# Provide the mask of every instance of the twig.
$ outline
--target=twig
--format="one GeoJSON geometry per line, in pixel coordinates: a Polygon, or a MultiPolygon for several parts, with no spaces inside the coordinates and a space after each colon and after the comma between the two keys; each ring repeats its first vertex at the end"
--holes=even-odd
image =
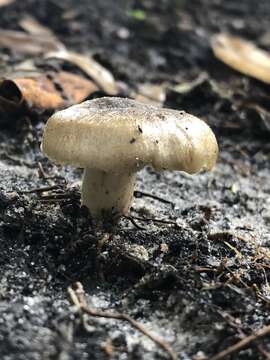
{"type": "Polygon", "coordinates": [[[223,359],[227,356],[237,352],[249,345],[254,341],[269,334],[270,334],[270,325],[268,325],[258,330],[252,334],[242,339],[235,344],[220,352],[215,355],[208,360],[219,360],[223,359]]]}
{"type": "Polygon", "coordinates": [[[1,153],[0,155],[1,159],[8,160],[14,163],[15,165],[24,166],[31,168],[33,167],[33,164],[25,160],[15,156],[16,155],[10,155],[6,153],[1,153]]]}
{"type": "Polygon", "coordinates": [[[58,179],[63,181],[66,185],[67,183],[66,179],[62,176],[60,175],[56,175],[50,176],[46,174],[44,169],[40,161],[39,163],[38,161],[37,166],[38,164],[38,169],[40,177],[46,180],[54,180],[58,179]]]}
{"type": "Polygon", "coordinates": [[[71,198],[63,198],[59,199],[38,199],[39,202],[46,204],[50,204],[63,203],[67,201],[67,200],[71,200],[71,198]]]}
{"type": "Polygon", "coordinates": [[[174,209],[175,206],[176,205],[172,202],[159,196],[151,194],[143,191],[137,190],[135,191],[134,192],[134,197],[136,198],[147,197],[152,198],[161,202],[167,204],[171,205],[174,209]]]}
{"type": "Polygon", "coordinates": [[[218,270],[214,268],[203,267],[197,266],[196,268],[195,266],[195,271],[200,273],[203,272],[217,272],[218,270]]]}
{"type": "Polygon", "coordinates": [[[38,162],[37,164],[40,177],[46,179],[47,177],[47,176],[41,163],[42,162],[38,162]]]}
{"type": "Polygon", "coordinates": [[[53,186],[48,186],[36,188],[34,188],[30,190],[23,191],[20,193],[26,194],[35,193],[35,192],[37,193],[53,190],[60,188],[60,186],[58,185],[51,185],[53,186]]]}
{"type": "Polygon", "coordinates": [[[159,346],[165,351],[166,351],[169,356],[171,360],[177,360],[176,356],[168,344],[162,339],[152,334],[142,325],[133,319],[126,315],[122,313],[116,313],[101,311],[88,307],[85,300],[84,291],[81,283],[77,282],[74,289],[70,287],[68,288],[68,292],[73,303],[76,306],[78,311],[82,312],[94,317],[101,317],[110,319],[114,319],[128,322],[130,325],[149,338],[155,343],[159,346]]]}
{"type": "MultiPolygon", "coordinates": [[[[228,313],[223,310],[220,310],[218,307],[217,310],[218,313],[228,324],[229,325],[237,330],[242,339],[246,337],[247,336],[240,325],[241,324],[238,324],[236,320],[232,315],[228,313]]],[[[270,354],[265,350],[263,348],[261,345],[262,344],[256,344],[256,346],[258,350],[265,358],[265,359],[270,360],[270,354]]]]}
{"type": "Polygon", "coordinates": [[[55,201],[66,199],[70,199],[72,198],[72,194],[71,194],[67,192],[68,193],[54,193],[49,195],[45,195],[43,196],[39,199],[40,201],[49,200],[57,200],[55,201]]]}
{"type": "Polygon", "coordinates": [[[123,217],[131,222],[137,229],[142,230],[146,230],[146,229],[138,224],[137,223],[133,218],[132,216],[128,216],[124,215],[123,217]]]}
{"type": "Polygon", "coordinates": [[[139,221],[148,222],[152,221],[153,222],[162,223],[177,226],[175,227],[179,227],[179,225],[175,222],[177,221],[173,221],[162,219],[148,218],[144,218],[133,216],[132,217],[132,218],[139,221]]]}
{"type": "Polygon", "coordinates": [[[237,276],[228,266],[224,265],[224,268],[231,274],[234,279],[238,279],[238,281],[242,284],[244,288],[249,289],[251,288],[241,279],[241,277],[238,278],[237,276]]]}

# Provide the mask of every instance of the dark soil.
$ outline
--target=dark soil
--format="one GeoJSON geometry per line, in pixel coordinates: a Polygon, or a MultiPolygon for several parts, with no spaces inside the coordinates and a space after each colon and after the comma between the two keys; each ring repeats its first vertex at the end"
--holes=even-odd
{"type": "MultiPolygon", "coordinates": [[[[121,321],[86,317],[84,326],[69,301],[67,288],[77,280],[83,284],[89,304],[97,308],[113,310],[127,314],[170,343],[178,358],[184,360],[209,357],[235,343],[241,338],[270,323],[270,271],[270,210],[269,121],[254,110],[239,106],[239,100],[249,100],[270,107],[269,86],[234,72],[214,58],[209,43],[211,34],[225,31],[245,37],[263,47],[268,48],[270,1],[200,0],[137,0],[94,0],[88,1],[18,0],[0,11],[0,28],[19,29],[18,21],[23,14],[30,14],[53,31],[71,49],[82,52],[89,51],[129,89],[135,89],[143,82],[160,83],[166,81],[176,84],[194,79],[204,71],[209,77],[185,95],[172,91],[167,94],[166,106],[186,110],[202,117],[211,125],[218,137],[220,148],[219,162],[213,172],[192,177],[178,172],[157,173],[149,167],[138,174],[137,190],[154,194],[172,204],[138,194],[130,213],[136,220],[123,219],[104,244],[100,244],[103,234],[95,229],[87,212],[80,205],[80,194],[77,184],[82,171],[54,166],[40,151],[42,130],[49,114],[40,113],[25,117],[11,117],[0,125],[0,351],[2,360],[87,359],[164,359],[168,356],[146,337],[121,321]],[[58,185],[46,194],[31,190],[58,185]],[[40,163],[50,179],[43,178],[39,170],[40,163]],[[233,94],[225,97],[224,88],[233,94]],[[167,220],[162,223],[150,219],[167,220]],[[112,354],[107,353],[111,343],[112,354]]],[[[233,354],[231,359],[269,359],[270,340],[268,336],[233,354]]],[[[0,54],[1,68],[25,59],[21,55],[3,50],[0,54]]]]}

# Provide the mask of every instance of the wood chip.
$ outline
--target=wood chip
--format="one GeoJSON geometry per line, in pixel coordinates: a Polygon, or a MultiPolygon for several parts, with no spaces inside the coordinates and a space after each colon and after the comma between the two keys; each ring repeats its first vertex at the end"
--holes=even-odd
{"type": "Polygon", "coordinates": [[[73,52],[64,49],[64,50],[48,53],[44,58],[54,58],[69,62],[75,65],[95,81],[100,88],[109,95],[116,95],[118,92],[117,84],[113,76],[110,72],[97,62],[90,56],[83,55],[73,52]]]}
{"type": "Polygon", "coordinates": [[[226,34],[218,34],[213,37],[211,41],[211,45],[214,53],[217,58],[235,70],[243,74],[250,76],[266,83],[270,85],[270,53],[267,52],[259,48],[251,42],[245,40],[238,37],[231,36],[226,34]]]}

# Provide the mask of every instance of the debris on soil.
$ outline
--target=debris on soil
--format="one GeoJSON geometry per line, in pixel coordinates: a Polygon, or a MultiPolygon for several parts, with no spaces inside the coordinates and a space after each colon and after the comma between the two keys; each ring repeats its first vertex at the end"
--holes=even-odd
{"type": "Polygon", "coordinates": [[[146,336],[163,349],[169,356],[170,360],[174,360],[178,359],[168,344],[162,339],[151,333],[141,324],[136,321],[125,314],[105,311],[100,311],[89,307],[86,302],[83,287],[78,281],[75,285],[75,290],[71,287],[68,288],[69,295],[73,303],[76,307],[79,312],[85,313],[91,316],[98,317],[103,317],[108,319],[112,319],[124,321],[129,323],[133,327],[144,335],[146,336]]]}
{"type": "MultiPolygon", "coordinates": [[[[60,41],[56,39],[56,37],[52,31],[52,30],[47,27],[46,27],[36,20],[35,18],[28,14],[26,14],[20,19],[19,24],[22,29],[26,32],[33,35],[37,35],[44,36],[51,39],[60,41]]],[[[65,45],[61,45],[61,47],[64,46],[65,45]]]]}
{"type": "Polygon", "coordinates": [[[75,65],[96,82],[99,87],[108,95],[116,95],[118,92],[118,87],[116,82],[113,76],[110,72],[89,56],[83,55],[66,50],[60,50],[62,51],[48,53],[45,58],[48,59],[54,58],[55,59],[66,61],[75,65]]]}
{"type": "MultiPolygon", "coordinates": [[[[80,203],[80,182],[82,170],[52,164],[41,152],[40,147],[44,126],[52,110],[29,114],[29,108],[22,117],[10,110],[6,118],[0,113],[0,340],[1,360],[18,360],[69,359],[76,360],[125,359],[164,360],[169,356],[161,348],[127,322],[81,314],[70,305],[67,288],[78,281],[84,285],[84,296],[89,308],[106,313],[106,309],[128,316],[170,345],[178,360],[210,359],[220,353],[233,360],[267,360],[270,353],[269,333],[270,275],[270,190],[269,143],[270,113],[269,84],[238,72],[217,59],[211,48],[211,38],[216,34],[232,34],[268,50],[270,7],[269,1],[200,0],[192,1],[117,0],[113,1],[87,0],[22,0],[1,6],[0,28],[21,33],[28,42],[21,43],[21,38],[10,38],[6,48],[1,46],[0,61],[1,80],[14,80],[12,74],[19,78],[47,76],[60,96],[68,102],[59,80],[54,82],[54,75],[64,72],[81,77],[88,76],[97,88],[88,99],[104,96],[106,80],[98,84],[98,71],[92,76],[74,63],[56,58],[46,59],[48,37],[56,39],[68,51],[93,59],[113,76],[112,87],[121,97],[142,92],[145,100],[164,99],[155,95],[155,86],[161,87],[156,94],[165,94],[164,106],[189,112],[203,118],[214,130],[220,145],[220,157],[214,172],[200,174],[194,177],[178,172],[156,172],[150,166],[138,173],[134,200],[129,216],[121,218],[118,226],[104,230],[96,227],[87,210],[80,203]],[[40,33],[45,31],[47,41],[42,47],[40,33]],[[150,93],[139,87],[146,84],[150,93]],[[261,330],[267,335],[257,337],[261,330]]],[[[21,93],[15,93],[9,106],[14,106],[21,93]]],[[[145,130],[139,126],[138,134],[145,130]]]]}
{"type": "Polygon", "coordinates": [[[218,34],[213,37],[211,41],[213,51],[215,55],[218,59],[222,61],[226,64],[239,72],[244,74],[255,78],[268,84],[270,84],[270,53],[256,47],[256,45],[251,42],[245,40],[238,37],[227,35],[229,34],[218,34]]]}
{"type": "Polygon", "coordinates": [[[159,85],[155,84],[146,83],[144,84],[139,84],[137,92],[133,93],[131,93],[131,97],[140,102],[145,103],[151,104],[157,106],[163,106],[164,103],[166,98],[166,89],[164,83],[163,85],[159,85]]]}
{"type": "Polygon", "coordinates": [[[237,343],[231,346],[219,353],[210,358],[210,360],[221,360],[234,353],[238,352],[243,348],[247,346],[252,342],[253,342],[262,337],[267,336],[270,334],[270,325],[268,325],[258,330],[252,334],[243,338],[237,343]]]}
{"type": "Polygon", "coordinates": [[[92,81],[82,78],[81,76],[63,71],[48,74],[30,75],[23,77],[24,78],[18,77],[14,73],[12,79],[5,79],[0,82],[0,112],[2,112],[5,117],[13,113],[18,114],[25,114],[33,109],[46,110],[58,109],[81,102],[98,89],[92,81]]]}
{"type": "Polygon", "coordinates": [[[0,29],[0,48],[7,48],[14,52],[19,52],[23,54],[36,55],[40,55],[51,51],[55,51],[62,48],[62,44],[57,41],[50,36],[42,36],[39,34],[35,35],[26,33],[21,31],[9,30],[0,29]]]}

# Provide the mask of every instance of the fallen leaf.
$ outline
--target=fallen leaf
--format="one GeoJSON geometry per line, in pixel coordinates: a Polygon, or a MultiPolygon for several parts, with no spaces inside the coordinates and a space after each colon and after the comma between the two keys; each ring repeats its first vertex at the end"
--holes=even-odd
{"type": "Polygon", "coordinates": [[[79,54],[68,50],[57,38],[50,29],[39,23],[34,17],[26,16],[20,21],[20,25],[28,32],[33,36],[39,36],[44,37],[49,40],[53,43],[58,44],[57,48],[51,50],[43,52],[46,53],[45,59],[53,58],[58,59],[69,62],[73,64],[79,68],[86,74],[95,81],[98,86],[106,93],[109,95],[116,95],[118,92],[118,87],[116,82],[113,76],[110,72],[97,62],[90,56],[79,54]]]}
{"type": "Polygon", "coordinates": [[[5,114],[18,112],[24,109],[39,108],[37,109],[47,110],[61,108],[68,104],[74,104],[83,101],[85,98],[98,89],[94,83],[77,75],[62,71],[53,75],[53,79],[48,78],[45,73],[43,74],[21,78],[20,77],[9,79],[5,79],[0,82],[0,111],[5,114]]]}
{"type": "MultiPolygon", "coordinates": [[[[42,75],[38,78],[33,79],[29,78],[19,78],[12,81],[16,84],[21,94],[22,99],[26,101],[29,107],[34,107],[42,109],[53,109],[61,107],[63,105],[64,101],[61,95],[57,91],[52,81],[47,78],[46,75],[42,75]]],[[[2,82],[9,81],[13,80],[5,80],[2,82]]]]}
{"type": "Polygon", "coordinates": [[[208,74],[202,71],[194,80],[184,82],[168,87],[168,91],[174,92],[182,96],[187,96],[191,93],[199,89],[204,89],[201,91],[205,91],[207,87],[209,88],[208,92],[217,96],[222,99],[226,99],[231,100],[233,96],[233,92],[227,87],[217,82],[210,78],[208,74]]]}
{"type": "Polygon", "coordinates": [[[163,84],[159,85],[149,83],[139,84],[137,92],[133,92],[130,96],[137,101],[144,103],[151,104],[157,106],[162,106],[166,98],[166,96],[165,85],[163,84]]]}
{"type": "Polygon", "coordinates": [[[0,7],[3,7],[11,4],[15,2],[15,0],[0,0],[0,7]]]}
{"type": "Polygon", "coordinates": [[[251,42],[245,40],[238,37],[232,36],[225,34],[218,34],[213,37],[211,41],[211,45],[214,53],[217,58],[235,70],[241,73],[255,78],[268,84],[270,84],[270,53],[267,52],[259,48],[251,42]]]}
{"type": "Polygon", "coordinates": [[[145,84],[141,84],[138,86],[138,90],[139,94],[143,95],[154,101],[158,102],[163,104],[166,98],[165,88],[164,84],[160,84],[160,85],[148,83],[143,83],[145,84]]]}
{"type": "Polygon", "coordinates": [[[257,114],[262,122],[264,126],[263,127],[264,130],[270,131],[270,112],[262,106],[258,104],[250,102],[243,102],[244,107],[248,109],[254,110],[257,114]]]}
{"type": "Polygon", "coordinates": [[[74,74],[63,71],[55,74],[54,81],[58,83],[63,89],[65,94],[68,98],[70,102],[74,104],[79,103],[86,99],[90,95],[100,89],[90,80],[86,79],[74,74]]]}
{"type": "Polygon", "coordinates": [[[0,47],[7,48],[13,51],[18,52],[25,54],[33,54],[31,55],[43,54],[48,52],[57,50],[62,49],[63,45],[56,40],[46,36],[30,34],[25,33],[21,31],[6,30],[0,29],[0,47]]]}
{"type": "Polygon", "coordinates": [[[30,34],[34,35],[38,35],[54,38],[52,39],[56,40],[56,37],[52,31],[48,28],[43,25],[39,22],[33,17],[29,15],[25,15],[19,22],[19,24],[22,28],[22,29],[30,34]]]}
{"type": "Polygon", "coordinates": [[[190,81],[180,83],[170,87],[170,89],[180,94],[186,94],[190,92],[196,88],[200,85],[209,80],[209,77],[207,73],[206,72],[202,72],[194,79],[190,81]]]}
{"type": "MultiPolygon", "coordinates": [[[[4,114],[4,115],[12,113],[15,114],[21,110],[24,106],[23,101],[22,94],[20,90],[14,82],[9,80],[5,80],[0,83],[0,113],[4,114]]],[[[1,122],[3,122],[3,120],[1,117],[1,122]]]]}
{"type": "Polygon", "coordinates": [[[79,68],[96,82],[99,87],[105,92],[110,95],[115,95],[118,93],[118,89],[117,84],[113,76],[110,72],[97,62],[93,58],[89,56],[83,55],[63,49],[62,50],[54,52],[49,53],[44,57],[48,59],[50,58],[54,58],[69,62],[75,65],[79,68]]]}
{"type": "Polygon", "coordinates": [[[0,73],[0,77],[5,78],[7,78],[11,76],[14,77],[29,77],[30,74],[32,76],[30,77],[38,76],[41,74],[40,70],[36,67],[35,62],[33,59],[27,59],[15,65],[10,68],[6,68],[4,72],[0,73]]]}

